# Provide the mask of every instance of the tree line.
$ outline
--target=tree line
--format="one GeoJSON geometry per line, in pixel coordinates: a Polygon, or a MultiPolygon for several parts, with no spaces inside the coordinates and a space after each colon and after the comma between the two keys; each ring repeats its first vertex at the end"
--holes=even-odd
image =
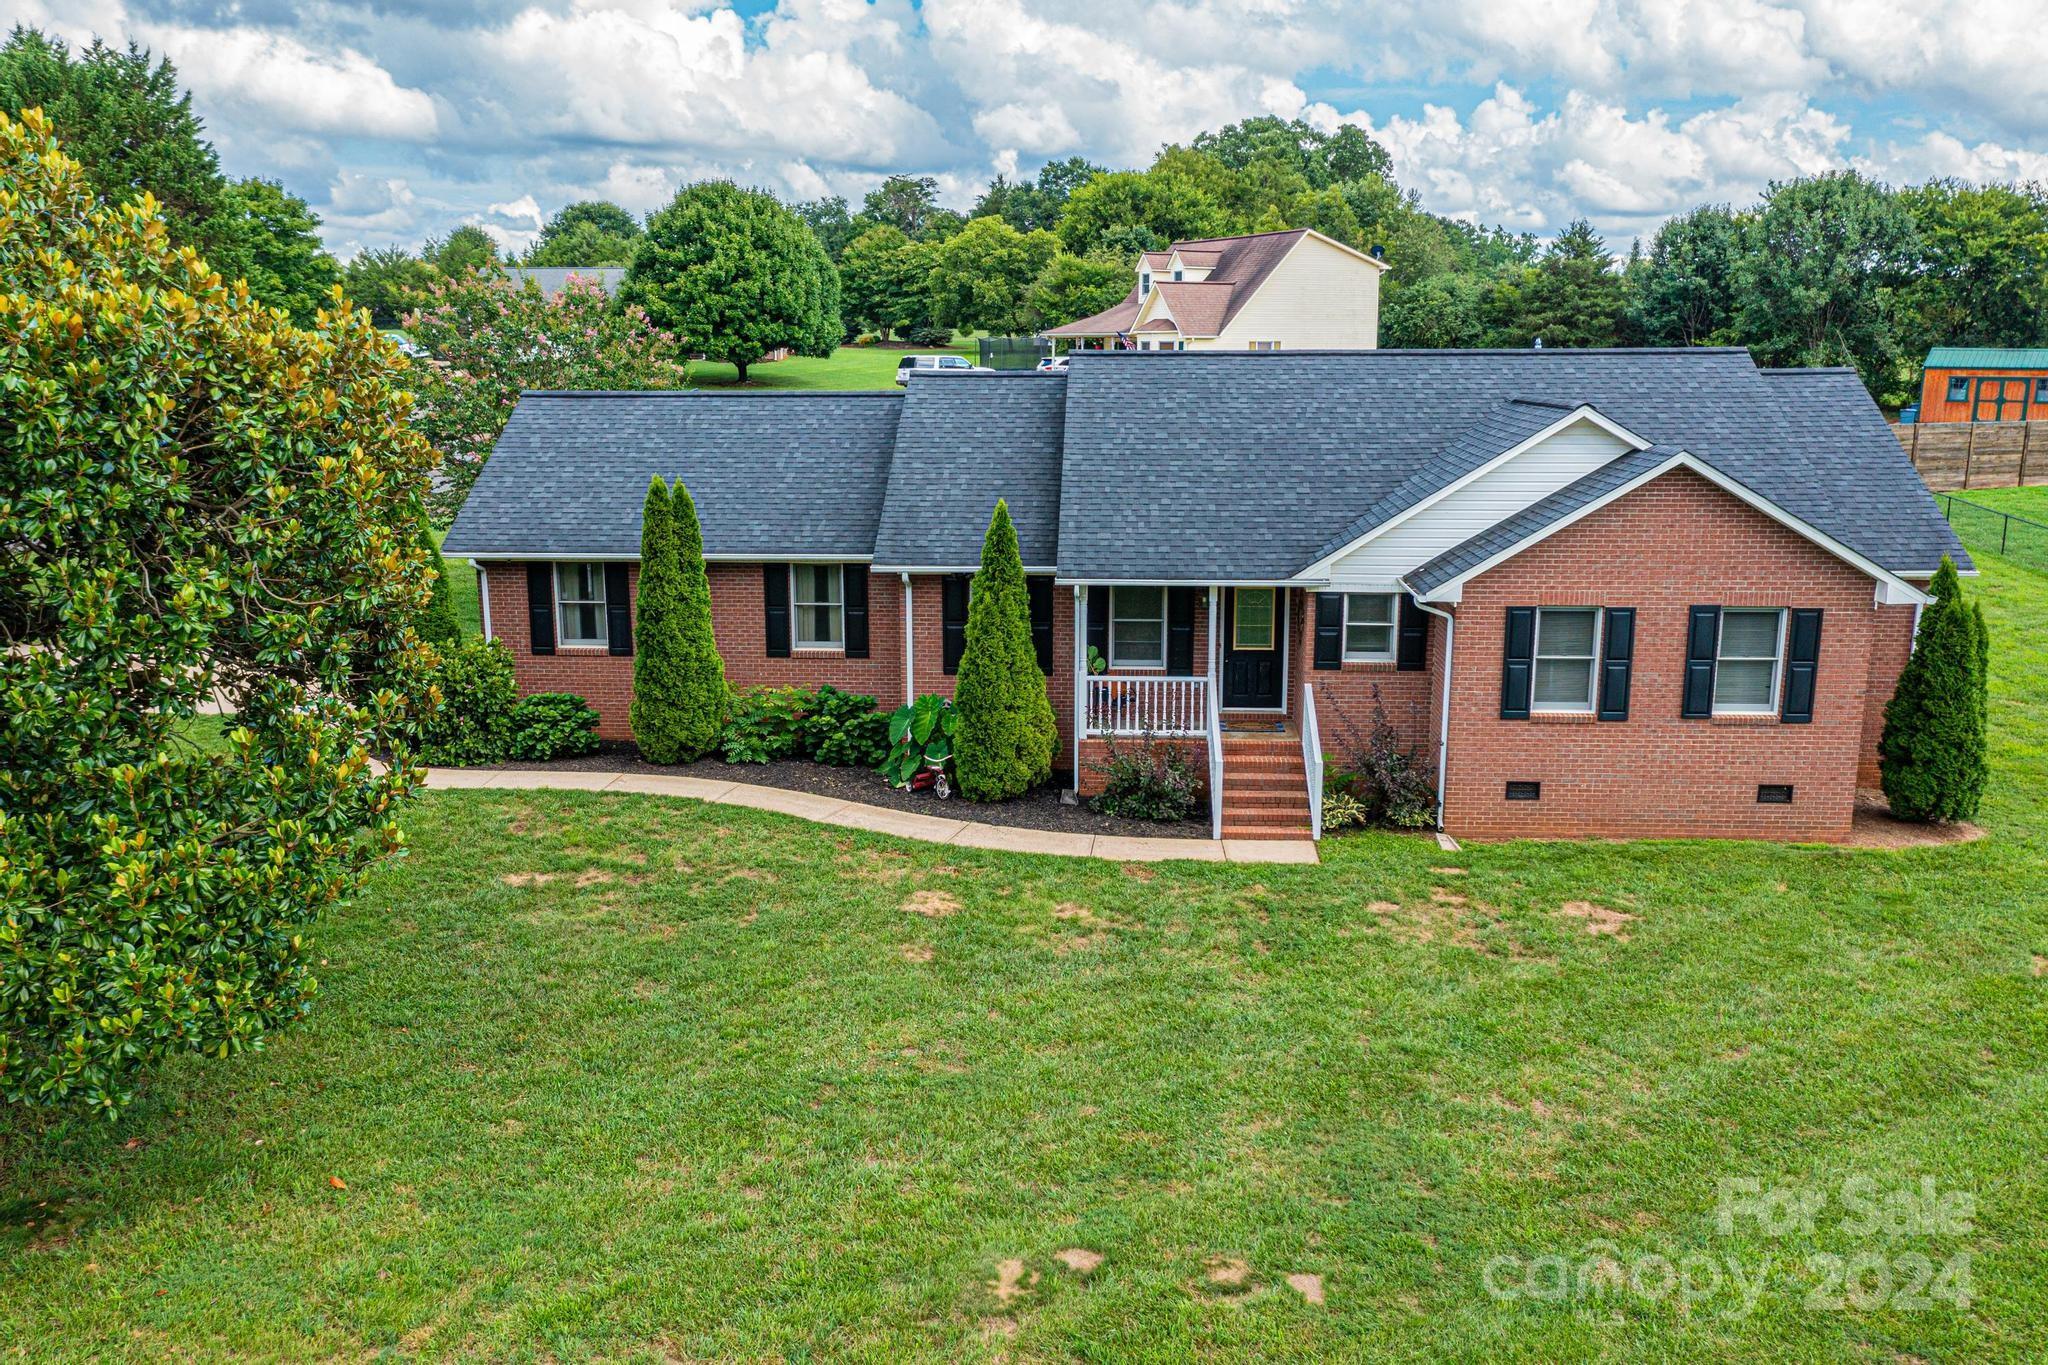
{"type": "Polygon", "coordinates": [[[1765,366],[1853,365],[1881,401],[1906,401],[1927,347],[2048,345],[2048,191],[2038,184],[1967,185],[1951,178],[1895,189],[1849,169],[1771,184],[1753,206],[1704,205],[1670,220],[1622,257],[1582,218],[1551,241],[1432,214],[1397,181],[1388,151],[1353,125],[1326,133],[1298,120],[1254,117],[1164,148],[1145,169],[1114,170],[1077,157],[1047,163],[1030,178],[995,177],[965,214],[942,206],[933,176],[890,175],[854,209],[840,196],[794,203],[718,181],[690,186],[646,220],[601,199],[565,205],[514,261],[479,226],[462,226],[420,247],[367,250],[343,267],[319,248],[317,215],[274,181],[225,179],[169,63],[96,43],[77,54],[34,30],[17,28],[0,55],[0,109],[42,105],[105,195],[152,191],[179,232],[225,274],[247,277],[253,293],[305,322],[334,282],[385,326],[395,325],[440,283],[506,264],[630,268],[624,298],[696,353],[745,366],[778,347],[817,355],[859,335],[935,346],[961,331],[1029,333],[1103,310],[1130,291],[1135,254],[1182,239],[1309,227],[1356,248],[1383,247],[1387,262],[1380,340],[1390,347],[1746,345],[1765,366]]]}

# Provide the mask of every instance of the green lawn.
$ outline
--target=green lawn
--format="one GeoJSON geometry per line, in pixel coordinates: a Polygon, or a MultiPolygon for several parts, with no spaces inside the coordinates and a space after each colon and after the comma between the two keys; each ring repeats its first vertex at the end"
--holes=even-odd
{"type": "MultiPolygon", "coordinates": [[[[477,569],[467,558],[445,559],[452,603],[458,619],[467,634],[480,634],[482,629],[477,569]]],[[[443,542],[447,533],[445,529],[433,531],[437,545],[443,542]]]]}
{"type": "Polygon", "coordinates": [[[1982,551],[2003,552],[2007,556],[2037,571],[2048,573],[2048,487],[2036,486],[2021,488],[1967,490],[1940,499],[1952,524],[1975,554],[1982,551]],[[2007,513],[2016,519],[2009,522],[1991,512],[2007,513]]]}
{"type": "MultiPolygon", "coordinates": [[[[828,359],[800,357],[750,367],[747,388],[860,390],[893,388],[898,364],[903,355],[949,353],[974,356],[973,347],[948,347],[842,346],[828,359]]],[[[737,369],[731,365],[699,361],[689,365],[689,382],[692,387],[736,387],[737,369]]]]}
{"type": "Polygon", "coordinates": [[[325,990],[308,1022],[259,1054],[173,1065],[118,1125],[14,1116],[0,1140],[0,1343],[29,1358],[896,1359],[1474,1358],[2020,1360],[2048,1354],[2048,890],[2048,580],[1987,557],[1980,591],[1997,634],[1996,771],[1980,844],[1885,853],[1745,844],[1507,844],[1444,854],[1426,839],[1370,834],[1329,841],[1323,868],[1062,861],[901,842],[730,807],[575,793],[445,793],[420,800],[409,856],[316,930],[325,990]],[[1968,1228],[1891,1239],[1852,1236],[1837,1196],[1852,1175],[1973,1196],[1968,1228]],[[1645,1291],[1606,1299],[1490,1298],[1547,1253],[1636,1271],[1645,1291]],[[1719,1180],[1827,1194],[1813,1231],[1716,1230],[1719,1180]],[[1967,1252],[1970,1306],[1880,1293],[1967,1252]],[[1821,1256],[1862,1256],[1853,1298],[1835,1306],[1821,1256]],[[1657,1291],[1674,1263],[1706,1290],[1694,1303],[1657,1291]],[[1726,1274],[1731,1262],[1766,1285],[1747,1315],[1726,1274]],[[1319,1276],[1319,1305],[1287,1279],[1319,1276]]]}

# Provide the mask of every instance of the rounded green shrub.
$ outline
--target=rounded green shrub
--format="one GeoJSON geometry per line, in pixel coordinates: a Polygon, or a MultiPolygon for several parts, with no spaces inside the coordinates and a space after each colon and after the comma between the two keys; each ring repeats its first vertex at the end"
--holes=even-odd
{"type": "Polygon", "coordinates": [[[442,648],[442,660],[433,678],[441,693],[441,702],[421,728],[421,759],[431,765],[477,765],[504,761],[509,749],[514,711],[519,702],[512,656],[502,641],[473,637],[442,648]]]}
{"type": "Polygon", "coordinates": [[[600,748],[597,732],[600,716],[579,694],[552,692],[531,694],[520,701],[511,714],[508,750],[512,758],[527,761],[545,761],[594,753],[600,748]]]}

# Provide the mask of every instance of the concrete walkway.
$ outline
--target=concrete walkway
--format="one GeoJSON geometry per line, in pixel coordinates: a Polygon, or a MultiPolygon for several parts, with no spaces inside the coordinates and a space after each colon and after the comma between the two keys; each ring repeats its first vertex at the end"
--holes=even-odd
{"type": "Polygon", "coordinates": [[[773,811],[827,824],[958,846],[1134,862],[1177,860],[1310,864],[1319,863],[1315,842],[1307,840],[1202,840],[1082,834],[1000,826],[874,806],[820,795],[749,783],[653,774],[622,774],[553,770],[498,770],[428,768],[426,786],[437,789],[562,789],[673,796],[773,811]]]}

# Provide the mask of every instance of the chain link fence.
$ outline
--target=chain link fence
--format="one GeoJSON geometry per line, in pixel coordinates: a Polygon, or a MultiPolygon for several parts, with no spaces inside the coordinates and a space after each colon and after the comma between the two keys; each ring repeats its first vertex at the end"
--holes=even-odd
{"type": "Polygon", "coordinates": [[[1988,507],[1951,494],[1938,494],[1944,514],[1962,541],[1974,552],[1996,553],[2041,572],[2048,573],[2048,524],[1988,507]]]}

